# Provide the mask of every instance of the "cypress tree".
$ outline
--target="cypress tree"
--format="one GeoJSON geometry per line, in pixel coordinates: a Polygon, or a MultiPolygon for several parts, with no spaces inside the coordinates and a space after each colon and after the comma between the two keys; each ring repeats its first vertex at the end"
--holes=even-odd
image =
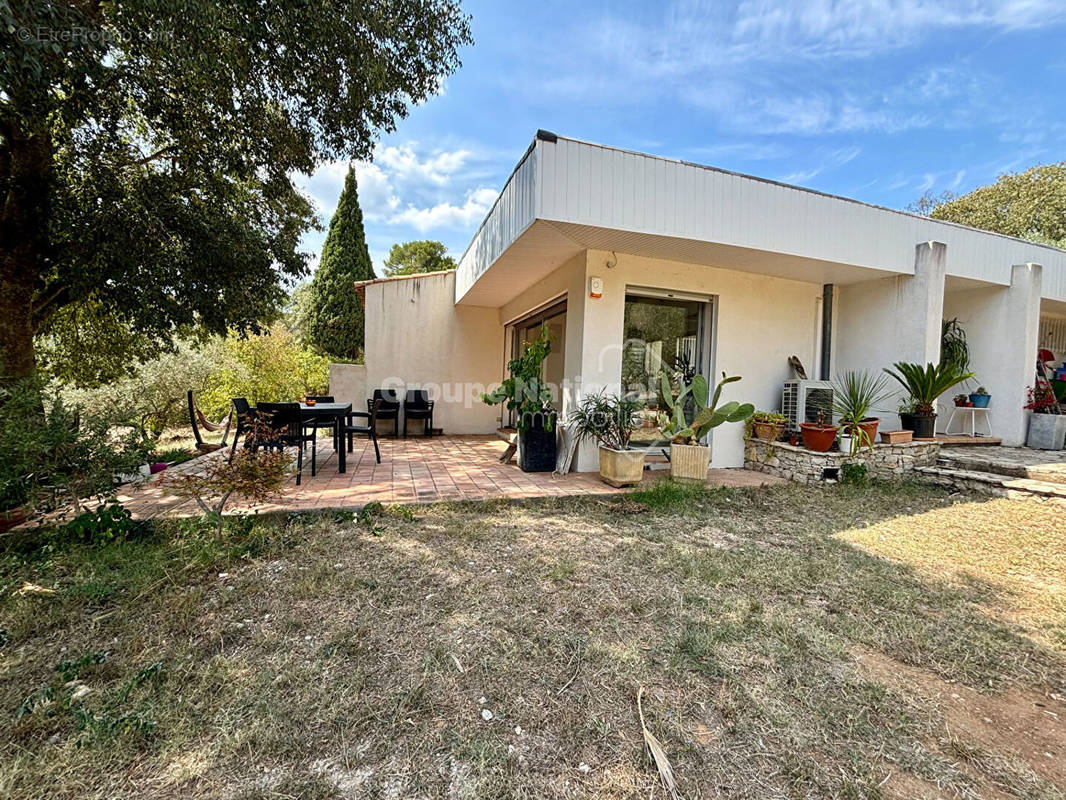
{"type": "Polygon", "coordinates": [[[311,283],[308,315],[308,335],[313,348],[334,360],[349,361],[357,358],[364,345],[364,312],[354,286],[355,282],[375,278],[365,238],[362,213],[358,202],[357,183],[354,169],[350,167],[323,247],[320,263],[311,283]]]}

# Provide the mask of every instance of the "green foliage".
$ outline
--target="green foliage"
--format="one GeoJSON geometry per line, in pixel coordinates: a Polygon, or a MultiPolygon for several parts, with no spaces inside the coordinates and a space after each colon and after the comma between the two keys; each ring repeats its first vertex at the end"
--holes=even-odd
{"type": "Polygon", "coordinates": [[[417,274],[456,269],[456,261],[448,255],[444,244],[434,240],[418,240],[393,245],[384,264],[384,271],[386,276],[417,274]]]}
{"type": "Polygon", "coordinates": [[[722,380],[716,385],[713,397],[709,399],[709,388],[705,377],[697,373],[690,383],[681,382],[678,397],[673,397],[669,376],[665,371],[660,374],[660,400],[670,411],[670,420],[663,430],[678,444],[701,444],[701,440],[711,429],[727,422],[745,422],[755,413],[753,404],[740,404],[733,400],[718,407],[722,390],[725,385],[741,380],[740,376],[727,377],[724,371],[722,380]],[[690,396],[693,401],[693,420],[686,419],[686,401],[690,396]]]}
{"type": "Polygon", "coordinates": [[[190,389],[197,393],[197,399],[212,386],[212,379],[220,370],[228,353],[219,339],[199,346],[186,342],[179,343],[173,352],[164,352],[146,362],[132,365],[130,376],[105,385],[86,389],[64,391],[63,396],[68,402],[94,414],[103,414],[112,409],[133,421],[146,437],[158,437],[167,426],[187,424],[186,392],[190,389]]]}
{"type": "Polygon", "coordinates": [[[375,277],[365,239],[362,212],[359,205],[355,171],[350,166],[323,248],[321,260],[310,287],[310,301],[306,309],[309,339],[317,351],[338,361],[352,361],[358,358],[364,343],[364,314],[355,283],[375,277]]]}
{"type": "Polygon", "coordinates": [[[132,330],[168,335],[175,325],[195,324],[221,335],[230,329],[249,330],[282,299],[281,277],[302,274],[306,258],[296,250],[301,236],[314,222],[312,204],[295,189],[290,176],[330,159],[369,157],[376,134],[392,131],[411,105],[425,101],[459,65],[459,49],[471,41],[469,21],[453,0],[385,0],[379,3],[205,0],[104,3],[46,3],[18,0],[0,5],[0,20],[8,40],[0,64],[0,115],[5,157],[0,160],[0,185],[5,187],[2,243],[6,277],[0,289],[0,376],[24,377],[34,370],[33,333],[65,304],[91,299],[132,326],[132,330]]]}
{"type": "Polygon", "coordinates": [[[957,318],[943,321],[942,328],[940,363],[953,365],[961,372],[969,371],[970,361],[968,344],[966,334],[957,318]]]}
{"type": "Polygon", "coordinates": [[[147,445],[129,421],[119,413],[78,413],[53,394],[43,391],[38,383],[30,379],[0,390],[0,508],[4,510],[25,504],[51,509],[68,500],[78,506],[81,498],[106,496],[114,488],[114,474],[134,471],[147,459],[147,445]]]}
{"type": "Polygon", "coordinates": [[[285,327],[290,331],[298,345],[303,348],[311,348],[310,323],[313,300],[310,281],[306,281],[294,288],[290,294],[284,310],[283,322],[285,327]]]}
{"type": "Polygon", "coordinates": [[[858,425],[868,417],[874,406],[886,399],[887,395],[884,376],[871,374],[864,371],[846,371],[834,381],[833,402],[832,409],[834,414],[840,415],[846,434],[852,437],[853,454],[864,445],[872,449],[874,440],[858,425]]]}
{"type": "Polygon", "coordinates": [[[197,399],[198,404],[208,417],[217,420],[227,413],[233,397],[246,397],[253,406],[259,402],[295,401],[309,394],[323,394],[329,387],[329,360],[300,345],[292,333],[283,324],[275,324],[269,331],[259,335],[227,337],[221,344],[221,352],[197,399]]]}
{"type": "Polygon", "coordinates": [[[63,526],[60,532],[61,537],[92,546],[103,544],[112,540],[124,538],[136,529],[137,525],[133,520],[131,512],[113,498],[91,511],[85,511],[63,526]]]}
{"type": "MultiPolygon", "coordinates": [[[[195,472],[164,479],[163,485],[171,494],[196,501],[205,518],[221,534],[223,526],[223,511],[234,494],[249,502],[261,504],[280,495],[291,472],[291,456],[280,450],[244,447],[236,452],[232,459],[218,458],[207,460],[203,468],[195,472]]],[[[248,437],[263,440],[268,434],[254,426],[248,437]]]]}
{"type": "Polygon", "coordinates": [[[551,408],[552,396],[542,377],[543,364],[551,350],[551,342],[547,327],[543,327],[537,342],[524,343],[522,353],[508,363],[509,376],[494,392],[481,395],[481,400],[488,405],[504,404],[508,410],[517,411],[517,427],[519,431],[527,431],[535,421],[540,420],[547,431],[553,428],[555,419],[551,408]]]}
{"type": "Polygon", "coordinates": [[[584,395],[579,406],[571,412],[568,419],[579,439],[595,439],[599,444],[614,450],[627,450],[633,432],[640,426],[643,403],[636,399],[624,396],[610,395],[602,392],[584,395]]]}
{"type": "Polygon", "coordinates": [[[982,187],[960,197],[944,198],[931,209],[928,216],[1047,244],[1066,247],[1066,161],[1053,164],[1035,166],[1021,173],[1008,173],[1000,176],[994,184],[982,187]]]}
{"type": "Polygon", "coordinates": [[[859,486],[866,486],[869,482],[869,478],[868,469],[866,463],[844,463],[841,468],[840,479],[843,484],[859,486]]]}
{"type": "Polygon", "coordinates": [[[757,411],[752,415],[751,420],[754,422],[773,424],[787,423],[789,419],[786,415],[775,412],[757,411]]]}
{"type": "Polygon", "coordinates": [[[900,362],[896,362],[892,368],[885,368],[885,372],[896,380],[906,389],[914,403],[915,414],[930,414],[934,412],[937,398],[946,391],[956,385],[974,377],[973,372],[962,372],[953,364],[928,364],[924,367],[919,364],[900,362]]]}

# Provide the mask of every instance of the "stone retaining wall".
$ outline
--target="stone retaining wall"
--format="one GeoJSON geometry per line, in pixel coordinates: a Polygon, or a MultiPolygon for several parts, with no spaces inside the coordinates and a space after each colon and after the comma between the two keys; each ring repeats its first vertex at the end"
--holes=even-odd
{"type": "Polygon", "coordinates": [[[775,475],[801,483],[816,483],[831,477],[839,477],[841,467],[848,463],[865,463],[871,477],[886,479],[898,479],[920,467],[936,465],[941,445],[936,442],[914,442],[903,444],[875,444],[872,454],[865,447],[855,457],[836,451],[820,453],[782,442],[769,442],[753,438],[745,444],[745,468],[775,475]]]}

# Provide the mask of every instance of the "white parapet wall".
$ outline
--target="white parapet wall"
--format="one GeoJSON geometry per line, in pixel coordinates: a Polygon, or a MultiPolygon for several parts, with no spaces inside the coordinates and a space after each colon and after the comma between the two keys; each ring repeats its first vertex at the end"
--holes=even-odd
{"type": "Polygon", "coordinates": [[[477,396],[498,386],[504,369],[503,332],[497,309],[455,305],[455,271],[447,271],[423,275],[381,279],[364,284],[365,332],[365,365],[333,364],[330,371],[331,394],[361,410],[375,388],[390,388],[402,394],[408,389],[426,389],[436,403],[434,424],[448,434],[493,433],[497,425],[498,408],[484,405],[477,396]]]}

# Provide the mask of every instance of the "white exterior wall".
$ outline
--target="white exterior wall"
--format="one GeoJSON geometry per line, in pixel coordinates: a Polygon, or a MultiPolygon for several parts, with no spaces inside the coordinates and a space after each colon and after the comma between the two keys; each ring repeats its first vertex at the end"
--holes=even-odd
{"type": "MultiPolygon", "coordinates": [[[[901,361],[923,364],[939,362],[945,276],[946,248],[942,243],[926,242],[914,247],[914,273],[839,287],[835,304],[836,318],[833,332],[834,358],[831,362],[831,375],[834,379],[847,371],[865,371],[881,375],[883,369],[901,361]]],[[[874,412],[883,420],[885,429],[898,429],[897,407],[906,394],[898,382],[886,375],[887,398],[874,412]]]]}
{"type": "Polygon", "coordinates": [[[1010,287],[991,287],[947,292],[944,303],[944,319],[957,318],[966,333],[972,371],[977,374],[974,380],[940,398],[941,430],[946,425],[954,394],[971,391],[979,385],[984,386],[992,396],[989,409],[993,434],[1003,439],[1005,445],[1016,446],[1024,444],[1027,431],[1027,415],[1023,408],[1026,398],[1026,387],[1034,382],[1040,311],[1040,289],[1042,273],[1040,265],[1015,265],[1012,271],[1013,279],[1010,287]]]}
{"type": "MultiPolygon", "coordinates": [[[[719,268],[591,250],[587,253],[586,273],[604,279],[603,297],[585,300],[580,376],[582,392],[620,390],[624,300],[627,287],[653,288],[708,295],[715,298],[715,332],[712,357],[712,373],[716,380],[724,372],[744,378],[724,388],[723,401],[752,402],[758,409],[780,409],[782,383],[790,377],[787,358],[796,354],[810,370],[815,369],[817,333],[822,286],[719,268]],[[607,260],[618,261],[613,268],[606,267],[607,260]]],[[[744,465],[743,425],[727,424],[716,428],[712,436],[712,465],[718,468],[744,465]]],[[[579,454],[578,470],[597,471],[598,458],[594,445],[586,445],[579,454]]]]}
{"type": "Polygon", "coordinates": [[[1013,264],[1031,262],[1044,264],[1043,296],[1066,301],[1066,251],[840,197],[703,166],[559,137],[557,142],[536,141],[536,218],[710,242],[901,273],[913,273],[913,247],[917,242],[934,240],[946,244],[948,251],[947,274],[1009,286],[1013,264]]]}
{"type": "Polygon", "coordinates": [[[446,272],[369,284],[365,288],[365,365],[333,364],[330,375],[331,392],[339,401],[352,402],[354,408],[363,409],[374,388],[412,389],[425,387],[436,402],[434,424],[448,434],[494,432],[499,409],[482,404],[477,393],[497,387],[503,372],[503,332],[497,310],[454,305],[455,272],[446,272]]]}

